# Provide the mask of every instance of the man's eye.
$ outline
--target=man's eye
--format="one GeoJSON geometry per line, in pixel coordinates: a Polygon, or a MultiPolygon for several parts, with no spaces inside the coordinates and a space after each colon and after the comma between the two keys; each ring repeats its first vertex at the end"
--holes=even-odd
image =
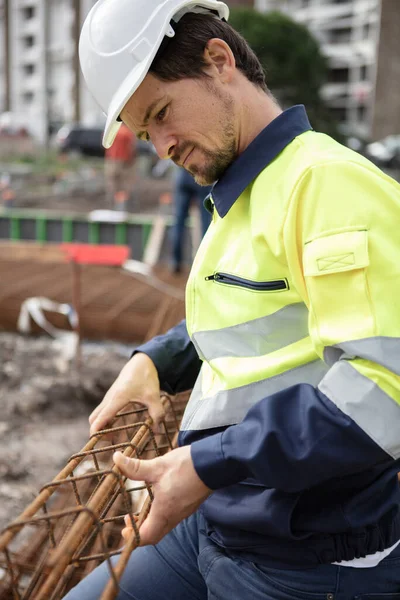
{"type": "Polygon", "coordinates": [[[168,107],[165,107],[159,111],[156,116],[156,120],[159,122],[162,122],[166,114],[167,108],[168,107]]]}

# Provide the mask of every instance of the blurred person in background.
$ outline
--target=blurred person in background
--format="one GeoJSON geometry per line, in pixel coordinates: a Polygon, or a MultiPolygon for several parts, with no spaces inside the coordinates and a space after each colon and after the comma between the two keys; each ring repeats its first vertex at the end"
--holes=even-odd
{"type": "Polygon", "coordinates": [[[183,248],[185,235],[185,224],[188,217],[191,203],[195,202],[199,210],[201,223],[201,235],[203,237],[210,223],[211,215],[206,209],[204,205],[204,200],[211,190],[213,186],[202,186],[198,184],[190,173],[183,168],[179,168],[175,175],[173,199],[174,203],[175,220],[172,232],[172,273],[180,273],[182,269],[183,248]]]}
{"type": "Polygon", "coordinates": [[[119,211],[126,211],[132,194],[135,175],[136,145],[136,137],[126,125],[122,124],[116,136],[114,144],[105,150],[105,177],[107,200],[109,206],[119,211]]]}

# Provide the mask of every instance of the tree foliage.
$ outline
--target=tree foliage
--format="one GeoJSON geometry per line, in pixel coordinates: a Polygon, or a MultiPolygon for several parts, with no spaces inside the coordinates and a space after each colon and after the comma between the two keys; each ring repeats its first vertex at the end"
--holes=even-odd
{"type": "Polygon", "coordinates": [[[276,96],[279,102],[285,107],[295,104],[305,104],[311,123],[315,129],[329,133],[337,137],[336,126],[329,112],[320,95],[320,88],[326,80],[327,72],[327,62],[320,50],[318,43],[307,28],[279,12],[260,13],[250,8],[232,8],[229,23],[242,34],[258,57],[265,71],[267,84],[272,93],[276,96]]]}

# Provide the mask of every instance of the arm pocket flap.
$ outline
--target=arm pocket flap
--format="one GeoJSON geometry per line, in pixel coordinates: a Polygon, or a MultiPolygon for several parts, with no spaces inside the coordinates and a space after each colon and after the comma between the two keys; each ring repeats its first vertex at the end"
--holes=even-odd
{"type": "Polygon", "coordinates": [[[329,234],[306,243],[303,258],[305,276],[317,276],[363,268],[369,266],[368,247],[368,234],[366,230],[355,230],[329,234]]]}

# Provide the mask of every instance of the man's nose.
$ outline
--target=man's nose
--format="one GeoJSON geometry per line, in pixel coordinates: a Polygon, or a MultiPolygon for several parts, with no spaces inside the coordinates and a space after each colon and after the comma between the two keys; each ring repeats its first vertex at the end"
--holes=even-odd
{"type": "Polygon", "coordinates": [[[169,133],[157,133],[150,135],[153,144],[160,159],[167,159],[173,157],[175,150],[177,146],[177,137],[169,133]]]}

